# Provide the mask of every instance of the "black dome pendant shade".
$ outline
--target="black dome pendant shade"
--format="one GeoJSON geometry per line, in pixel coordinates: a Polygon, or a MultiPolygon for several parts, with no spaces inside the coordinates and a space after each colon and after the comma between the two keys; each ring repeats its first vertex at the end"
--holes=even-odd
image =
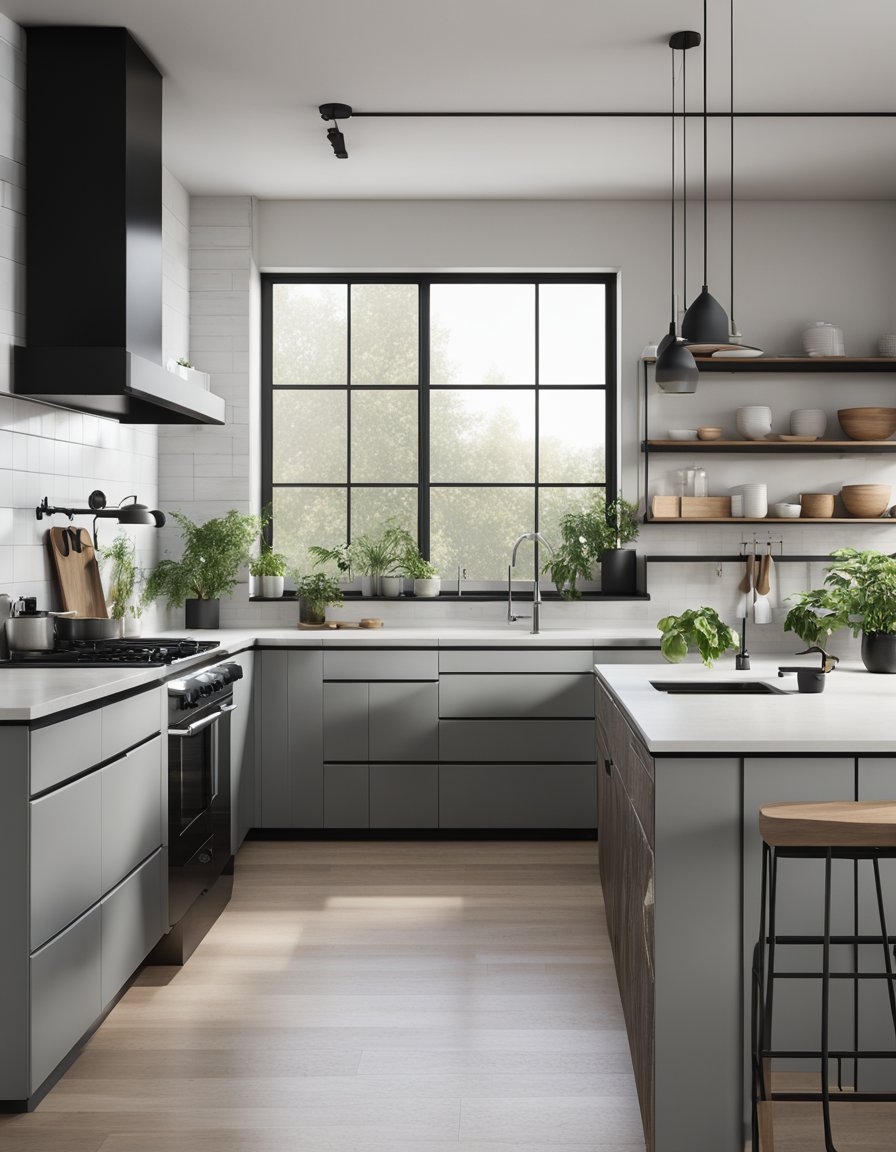
{"type": "Polygon", "coordinates": [[[681,328],[683,338],[691,344],[729,346],[730,328],[726,312],[708,290],[708,198],[707,103],[707,0],[704,0],[703,9],[704,22],[703,35],[703,247],[704,281],[701,292],[686,311],[681,328]]]}

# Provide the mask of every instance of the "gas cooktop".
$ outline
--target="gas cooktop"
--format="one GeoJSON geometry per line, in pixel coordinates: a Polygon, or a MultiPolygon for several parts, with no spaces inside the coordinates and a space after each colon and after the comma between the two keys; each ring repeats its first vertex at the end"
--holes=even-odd
{"type": "Polygon", "coordinates": [[[169,665],[181,660],[207,652],[219,646],[217,641],[202,641],[189,638],[142,638],[93,641],[76,641],[49,652],[37,651],[11,652],[9,665],[36,667],[129,667],[169,665]]]}

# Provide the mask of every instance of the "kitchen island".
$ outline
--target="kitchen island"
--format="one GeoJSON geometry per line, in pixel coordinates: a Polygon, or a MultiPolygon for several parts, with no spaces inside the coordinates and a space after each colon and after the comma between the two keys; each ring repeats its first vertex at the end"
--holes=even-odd
{"type": "MultiPolygon", "coordinates": [[[[627,1025],[648,1149],[665,1152],[710,1148],[723,1152],[740,1152],[749,1133],[749,1019],[751,958],[758,930],[760,862],[757,809],[763,803],[832,800],[896,800],[895,677],[869,675],[857,664],[840,666],[821,695],[798,694],[794,677],[777,678],[777,661],[754,660],[752,671],[706,670],[701,665],[596,667],[600,857],[605,906],[627,1025]],[[680,695],[656,690],[652,682],[703,682],[758,680],[786,692],[764,695],[680,695]]],[[[823,873],[812,860],[789,862],[778,892],[780,932],[820,932],[823,873]]],[[[819,989],[792,980],[776,1005],[776,1041],[789,1048],[818,1048],[819,989]]],[[[863,932],[873,933],[876,915],[866,877],[860,871],[857,907],[854,902],[852,863],[842,862],[834,877],[834,932],[850,933],[856,917],[863,932]]],[[[862,1048],[894,1048],[882,981],[867,981],[860,990],[857,1024],[862,1048]]],[[[853,1048],[852,981],[836,981],[832,1009],[834,1046],[853,1048]]],[[[896,1063],[882,1060],[861,1069],[863,1089],[894,1087],[896,1063]]],[[[882,868],[889,917],[896,920],[896,868],[882,868]]],[[[862,970],[880,970],[883,962],[880,948],[862,950],[862,970]]],[[[852,955],[834,949],[833,964],[849,970],[852,955]]],[[[817,948],[800,957],[804,969],[818,968],[817,948]]],[[[813,1070],[811,1063],[788,1063],[787,1070],[813,1070]]]]}

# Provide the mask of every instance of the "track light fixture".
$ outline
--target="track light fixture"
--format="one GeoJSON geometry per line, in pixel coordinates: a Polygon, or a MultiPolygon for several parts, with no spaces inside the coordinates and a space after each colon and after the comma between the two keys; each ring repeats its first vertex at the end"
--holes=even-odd
{"type": "Polygon", "coordinates": [[[326,121],[333,121],[333,126],[327,130],[327,137],[337,158],[348,158],[348,154],[343,133],[338,128],[337,120],[350,118],[352,114],[352,107],[346,104],[338,103],[326,103],[319,106],[319,111],[322,119],[326,121]]]}

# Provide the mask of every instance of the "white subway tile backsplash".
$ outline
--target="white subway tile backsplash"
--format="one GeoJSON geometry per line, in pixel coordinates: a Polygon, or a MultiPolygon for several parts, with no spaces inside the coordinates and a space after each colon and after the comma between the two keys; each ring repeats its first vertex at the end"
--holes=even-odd
{"type": "Polygon", "coordinates": [[[251,257],[247,248],[202,248],[192,247],[190,254],[190,265],[192,270],[231,269],[248,271],[251,263],[251,257]]]}
{"type": "Polygon", "coordinates": [[[0,547],[7,547],[14,545],[14,510],[11,508],[6,508],[0,507],[0,547]]]}
{"type": "Polygon", "coordinates": [[[200,293],[191,293],[191,318],[201,316],[248,316],[249,310],[249,302],[247,293],[231,292],[202,292],[200,293]]]}
{"type": "MultiPolygon", "coordinates": [[[[252,205],[251,198],[247,196],[195,196],[190,201],[190,224],[198,231],[197,225],[215,228],[222,227],[235,227],[250,226],[252,221],[252,205]]],[[[248,237],[244,243],[248,244],[252,241],[248,237]]]]}
{"type": "Polygon", "coordinates": [[[251,244],[251,227],[232,227],[198,226],[191,225],[191,246],[201,248],[248,248],[251,244]]]}

